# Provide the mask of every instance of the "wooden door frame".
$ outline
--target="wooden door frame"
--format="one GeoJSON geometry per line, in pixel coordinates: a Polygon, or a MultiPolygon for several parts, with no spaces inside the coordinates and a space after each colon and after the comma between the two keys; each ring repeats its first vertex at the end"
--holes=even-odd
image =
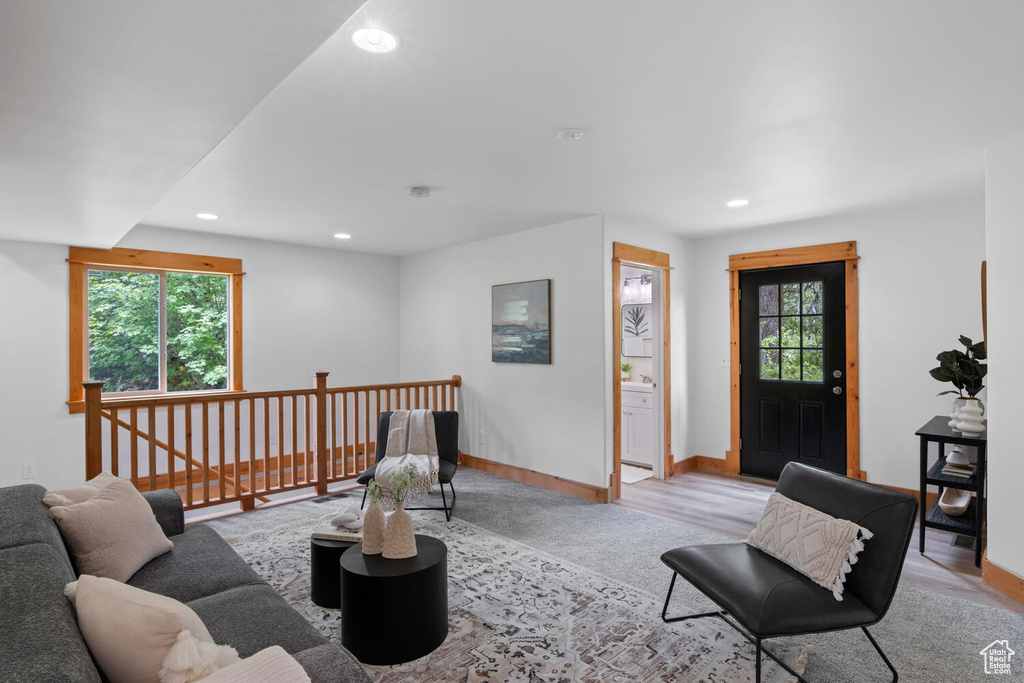
{"type": "Polygon", "coordinates": [[[621,266],[622,262],[661,271],[661,281],[663,305],[662,326],[662,399],[664,414],[664,432],[662,440],[664,452],[664,474],[667,479],[673,471],[673,457],[671,451],[671,405],[670,320],[670,258],[667,254],[614,241],[612,264],[612,299],[613,345],[612,371],[613,385],[613,471],[610,476],[611,501],[621,498],[621,442],[622,432],[621,409],[621,266]]]}
{"type": "Polygon", "coordinates": [[[739,283],[741,271],[842,261],[845,265],[846,422],[847,432],[847,476],[866,481],[866,474],[860,469],[859,446],[858,279],[857,241],[850,241],[804,247],[729,255],[730,303],[731,420],[730,449],[726,454],[725,472],[733,474],[740,474],[740,328],[739,283]]]}

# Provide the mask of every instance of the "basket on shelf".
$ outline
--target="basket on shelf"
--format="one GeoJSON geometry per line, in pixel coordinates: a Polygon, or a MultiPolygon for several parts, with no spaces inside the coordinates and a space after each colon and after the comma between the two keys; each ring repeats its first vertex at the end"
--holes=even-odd
{"type": "Polygon", "coordinates": [[[940,509],[948,515],[952,517],[963,515],[969,505],[972,496],[970,491],[950,488],[946,488],[938,502],[940,509]]]}

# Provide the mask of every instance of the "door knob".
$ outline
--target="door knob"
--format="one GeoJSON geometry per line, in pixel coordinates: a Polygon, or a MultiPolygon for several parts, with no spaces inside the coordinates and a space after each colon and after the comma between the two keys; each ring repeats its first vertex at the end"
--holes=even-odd
{"type": "Polygon", "coordinates": [[[843,391],[841,387],[837,386],[832,389],[834,394],[838,395],[842,394],[843,391]]]}
{"type": "Polygon", "coordinates": [[[832,373],[833,377],[838,379],[838,378],[842,377],[842,371],[840,370],[836,370],[832,373]]]}

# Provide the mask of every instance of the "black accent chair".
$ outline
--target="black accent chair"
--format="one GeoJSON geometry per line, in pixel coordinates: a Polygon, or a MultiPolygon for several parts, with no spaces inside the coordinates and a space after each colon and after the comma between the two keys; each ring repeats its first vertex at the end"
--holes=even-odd
{"type": "Polygon", "coordinates": [[[791,461],[783,470],[776,489],[780,494],[838,518],[850,520],[872,531],[874,536],[865,542],[856,564],[846,578],[842,601],[836,601],[832,594],[786,564],[745,543],[736,543],[682,547],[663,553],[661,560],[674,571],[661,618],[667,622],[706,617],[720,617],[756,646],[756,681],[761,682],[761,651],[802,682],[806,681],[761,644],[764,639],[861,628],[893,675],[893,682],[898,681],[898,673],[866,627],[878,623],[885,615],[895,592],[912,535],[918,502],[911,496],[791,461]],[[719,611],[669,618],[667,612],[677,576],[682,576],[723,609],[719,611]]]}
{"type": "MultiPolygon", "coordinates": [[[[408,510],[441,510],[445,511],[447,522],[451,519],[452,510],[455,504],[456,496],[452,481],[458,466],[459,413],[453,411],[432,411],[433,415],[439,460],[438,480],[441,492],[443,507],[430,507],[404,508],[408,510]],[[452,504],[448,505],[444,487],[446,483],[452,491],[452,504]]],[[[380,414],[376,444],[375,463],[357,478],[357,482],[366,486],[374,477],[376,466],[386,454],[392,412],[385,412],[380,414]]],[[[361,508],[365,505],[367,492],[365,488],[361,508]]]]}

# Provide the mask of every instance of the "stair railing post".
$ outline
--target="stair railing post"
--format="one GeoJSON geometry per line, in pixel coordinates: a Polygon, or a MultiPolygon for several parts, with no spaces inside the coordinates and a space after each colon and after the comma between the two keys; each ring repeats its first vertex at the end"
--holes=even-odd
{"type": "Polygon", "coordinates": [[[329,372],[316,372],[316,405],[317,409],[316,428],[316,482],[315,489],[318,495],[325,495],[327,491],[328,478],[327,453],[327,380],[329,372]]]}
{"type": "Polygon", "coordinates": [[[87,481],[102,473],[102,417],[101,413],[102,389],[105,383],[101,381],[82,382],[85,392],[85,468],[87,481]]]}
{"type": "MultiPolygon", "coordinates": [[[[450,394],[450,402],[449,404],[450,410],[458,412],[458,407],[456,403],[456,388],[461,387],[462,377],[456,374],[451,377],[451,384],[449,388],[450,394]]],[[[461,450],[457,450],[457,463],[462,464],[462,455],[461,450]]],[[[460,421],[461,419],[461,413],[460,415],[460,421]]]]}

